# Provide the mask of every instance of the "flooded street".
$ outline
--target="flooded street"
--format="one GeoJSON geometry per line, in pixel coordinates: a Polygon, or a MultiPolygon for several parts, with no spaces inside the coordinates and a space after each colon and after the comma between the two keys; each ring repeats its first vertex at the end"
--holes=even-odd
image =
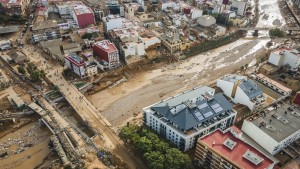
{"type": "Polygon", "coordinates": [[[261,17],[260,15],[259,21],[257,25],[257,27],[281,27],[285,25],[285,21],[283,17],[281,16],[279,7],[278,6],[278,1],[276,0],[260,0],[259,3],[259,11],[263,11],[264,12],[260,12],[261,17]]]}
{"type": "MultiPolygon", "coordinates": [[[[128,121],[133,121],[133,116],[142,117],[142,108],[160,101],[160,100],[179,93],[185,90],[201,85],[208,85],[221,76],[228,73],[232,73],[240,69],[240,67],[246,64],[252,66],[257,62],[255,57],[267,52],[266,43],[270,40],[267,31],[261,32],[259,38],[253,38],[249,30],[249,35],[245,38],[240,39],[232,43],[178,62],[155,67],[152,71],[145,71],[135,72],[133,78],[113,88],[104,90],[87,97],[115,127],[123,125],[128,121]]],[[[268,27],[281,26],[285,24],[279,10],[277,0],[261,0],[259,3],[259,8],[265,11],[260,17],[257,27],[268,27]]]]}

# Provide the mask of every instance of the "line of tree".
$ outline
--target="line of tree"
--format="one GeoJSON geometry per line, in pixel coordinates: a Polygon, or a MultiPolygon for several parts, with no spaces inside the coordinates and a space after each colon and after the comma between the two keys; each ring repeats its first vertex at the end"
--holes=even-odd
{"type": "MultiPolygon", "coordinates": [[[[36,68],[38,67],[33,63],[30,62],[27,66],[26,69],[30,76],[30,79],[34,82],[40,82],[42,78],[46,77],[45,76],[45,74],[44,70],[40,70],[36,68]]],[[[24,74],[25,74],[25,71],[24,67],[21,66],[19,67],[18,68],[19,73],[24,74]]]]}
{"type": "Polygon", "coordinates": [[[125,126],[120,133],[120,137],[127,143],[133,144],[136,149],[143,154],[143,158],[149,168],[154,169],[188,169],[192,168],[191,160],[188,155],[185,154],[176,148],[171,147],[165,140],[159,138],[156,134],[149,130],[139,126],[130,124],[132,125],[125,126]]]}
{"type": "Polygon", "coordinates": [[[187,57],[193,56],[203,52],[205,52],[209,50],[214,49],[219,47],[233,42],[242,37],[246,35],[245,32],[246,31],[239,30],[235,32],[234,33],[224,37],[219,38],[215,40],[210,40],[199,44],[191,47],[191,48],[186,50],[184,53],[187,57]]]}

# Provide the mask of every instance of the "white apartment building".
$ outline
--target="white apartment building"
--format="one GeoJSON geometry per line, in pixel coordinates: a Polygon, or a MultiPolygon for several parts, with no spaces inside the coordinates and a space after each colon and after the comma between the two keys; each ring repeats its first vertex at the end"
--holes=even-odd
{"type": "Polygon", "coordinates": [[[179,10],[180,8],[180,4],[175,2],[176,1],[170,0],[159,0],[158,5],[159,10],[163,11],[169,9],[167,8],[171,8],[175,10],[179,10]]]}
{"type": "Polygon", "coordinates": [[[284,148],[300,138],[300,110],[296,108],[292,108],[292,106],[286,103],[283,104],[276,107],[272,107],[266,108],[267,112],[259,115],[258,114],[244,120],[242,127],[242,131],[245,133],[261,146],[268,152],[273,155],[274,155],[280,151],[284,148]]]}
{"type": "Polygon", "coordinates": [[[114,29],[118,29],[123,28],[123,20],[125,20],[118,15],[109,15],[107,16],[102,18],[103,22],[104,22],[105,30],[107,33],[110,30],[114,29]]]}
{"type": "Polygon", "coordinates": [[[203,15],[203,11],[199,9],[195,8],[192,8],[191,11],[191,19],[196,19],[202,16],[203,15]]]}
{"type": "Polygon", "coordinates": [[[131,56],[141,56],[146,55],[146,53],[144,43],[140,42],[129,42],[122,46],[122,50],[126,61],[126,57],[131,56]]]}
{"type": "Polygon", "coordinates": [[[288,65],[290,66],[290,70],[293,71],[297,71],[300,66],[300,53],[296,49],[280,48],[272,52],[269,57],[268,62],[274,65],[279,67],[283,66],[288,65]]]}
{"type": "Polygon", "coordinates": [[[252,111],[256,110],[263,107],[265,102],[265,98],[262,91],[257,85],[255,82],[249,79],[248,80],[246,76],[235,75],[237,74],[229,74],[231,75],[226,75],[218,80],[217,82],[217,86],[221,88],[226,96],[228,96],[234,103],[238,103],[246,106],[252,111]]]}
{"type": "Polygon", "coordinates": [[[67,67],[80,77],[83,78],[90,76],[92,76],[98,73],[97,66],[96,64],[90,64],[85,61],[80,57],[78,55],[74,54],[71,53],[71,54],[66,55],[65,59],[65,63],[66,67],[67,67]]]}
{"type": "Polygon", "coordinates": [[[218,129],[224,130],[231,126],[235,119],[237,113],[229,102],[222,94],[215,94],[215,89],[205,86],[190,90],[169,98],[153,105],[147,107],[143,109],[144,113],[144,123],[156,132],[164,137],[180,149],[186,151],[194,147],[199,137],[201,137],[218,129]]]}
{"type": "Polygon", "coordinates": [[[247,7],[248,0],[232,0],[231,11],[235,11],[237,15],[241,15],[241,16],[245,14],[247,7]]]}

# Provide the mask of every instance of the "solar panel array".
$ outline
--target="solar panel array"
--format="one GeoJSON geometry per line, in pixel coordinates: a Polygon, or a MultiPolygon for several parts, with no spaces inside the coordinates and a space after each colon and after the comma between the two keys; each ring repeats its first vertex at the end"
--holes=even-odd
{"type": "Polygon", "coordinates": [[[205,118],[207,118],[213,115],[214,114],[210,111],[204,114],[205,118]]]}
{"type": "Polygon", "coordinates": [[[206,103],[204,103],[200,105],[197,107],[200,109],[202,109],[208,106],[208,104],[206,103]]]}
{"type": "Polygon", "coordinates": [[[219,105],[221,104],[216,103],[212,105],[211,108],[217,113],[218,113],[224,109],[219,105]]]}
{"type": "Polygon", "coordinates": [[[204,118],[201,114],[200,112],[196,112],[195,115],[199,121],[203,120],[204,118]]]}

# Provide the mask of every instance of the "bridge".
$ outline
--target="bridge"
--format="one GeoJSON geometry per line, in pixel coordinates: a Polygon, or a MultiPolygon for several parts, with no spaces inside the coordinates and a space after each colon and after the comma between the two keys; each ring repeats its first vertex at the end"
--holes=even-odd
{"type": "Polygon", "coordinates": [[[298,27],[282,27],[284,28],[276,27],[249,27],[247,28],[239,28],[239,30],[252,31],[250,30],[256,31],[263,30],[267,31],[265,30],[270,30],[278,28],[282,30],[283,31],[300,31],[300,28],[298,27]]]}
{"type": "Polygon", "coordinates": [[[283,28],[277,27],[250,27],[246,28],[239,28],[239,30],[250,31],[254,31],[253,34],[253,36],[258,36],[258,32],[261,31],[267,31],[278,28],[283,31],[288,31],[289,34],[292,34],[292,31],[300,31],[300,27],[281,27],[283,28]]]}

